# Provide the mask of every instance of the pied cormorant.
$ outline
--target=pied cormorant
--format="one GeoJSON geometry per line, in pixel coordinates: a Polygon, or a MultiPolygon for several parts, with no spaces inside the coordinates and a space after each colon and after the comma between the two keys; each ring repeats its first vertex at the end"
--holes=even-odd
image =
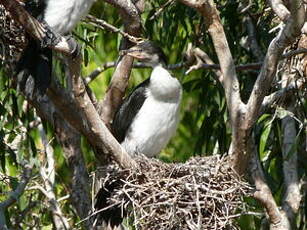
{"type": "MultiPolygon", "coordinates": [[[[44,22],[55,32],[61,35],[66,35],[71,32],[79,21],[89,10],[95,0],[32,0],[25,2],[25,8],[37,19],[44,22]]],[[[38,43],[38,42],[29,36],[29,41],[17,66],[16,74],[24,80],[24,85],[29,76],[34,77],[35,87],[42,94],[44,94],[50,83],[51,78],[52,60],[52,51],[48,48],[42,48],[38,43]]],[[[48,34],[45,41],[48,42],[48,38],[48,34]]]]}
{"type": "Polygon", "coordinates": [[[145,41],[136,45],[129,49],[121,52],[133,57],[139,61],[149,64],[153,69],[150,77],[146,80],[137,86],[123,102],[115,115],[112,125],[113,134],[122,146],[130,155],[143,154],[149,157],[153,157],[159,154],[162,149],[166,146],[170,139],[174,135],[179,119],[179,111],[182,94],[182,87],[178,80],[171,75],[166,68],[166,58],[162,50],[154,43],[150,41],[145,41]]]}
{"type": "MultiPolygon", "coordinates": [[[[153,69],[150,77],[135,88],[124,100],[122,104],[116,113],[112,125],[112,130],[113,134],[125,150],[131,155],[143,154],[149,157],[154,157],[163,149],[174,134],[179,120],[179,109],[181,101],[182,91],[181,85],[177,79],[173,77],[165,68],[166,62],[166,57],[160,48],[151,41],[145,41],[129,49],[121,52],[150,65],[153,69]]],[[[127,213],[116,205],[106,210],[100,211],[96,218],[99,220],[103,220],[112,227],[120,226],[123,218],[127,213]]],[[[115,189],[123,182],[115,180],[101,188],[96,197],[95,210],[102,210],[110,205],[108,200],[115,189]]]]}

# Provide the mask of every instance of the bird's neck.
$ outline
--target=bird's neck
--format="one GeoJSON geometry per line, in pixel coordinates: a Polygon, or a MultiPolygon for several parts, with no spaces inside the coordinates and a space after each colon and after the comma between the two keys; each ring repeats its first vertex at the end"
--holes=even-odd
{"type": "Polygon", "coordinates": [[[177,101],[180,98],[181,94],[181,86],[179,82],[176,78],[172,77],[170,73],[165,69],[163,65],[158,65],[153,68],[153,70],[150,79],[150,83],[149,88],[150,94],[159,100],[170,101],[168,100],[173,100],[177,101]]]}

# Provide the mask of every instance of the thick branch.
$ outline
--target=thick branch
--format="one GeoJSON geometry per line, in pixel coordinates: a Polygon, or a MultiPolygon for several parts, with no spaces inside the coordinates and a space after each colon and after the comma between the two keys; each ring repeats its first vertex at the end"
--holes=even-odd
{"type": "MultiPolygon", "coordinates": [[[[282,153],[283,157],[283,167],[285,187],[286,188],[285,193],[283,197],[283,204],[282,206],[289,221],[292,225],[299,208],[302,197],[300,193],[298,171],[298,165],[297,152],[295,147],[296,145],[296,135],[297,135],[294,118],[288,115],[282,119],[283,141],[282,153]]],[[[295,103],[293,95],[286,97],[284,106],[291,112],[294,112],[295,108],[295,103]]],[[[284,87],[286,87],[288,81],[289,75],[288,71],[285,71],[282,77],[283,82],[285,82],[284,87]]]]}
{"type": "MultiPolygon", "coordinates": [[[[86,94],[85,86],[82,79],[80,75],[80,71],[81,61],[80,57],[73,58],[68,58],[69,68],[70,74],[72,78],[72,82],[74,97],[74,112],[79,111],[81,116],[83,119],[72,122],[81,128],[81,132],[87,136],[89,142],[94,146],[96,146],[103,151],[106,156],[112,157],[116,160],[118,164],[124,168],[127,168],[135,166],[135,162],[132,159],[120,145],[113,136],[108,130],[105,125],[100,118],[87,93],[86,94]],[[74,122],[80,123],[82,120],[82,127],[74,122]]],[[[48,94],[54,98],[53,102],[64,110],[62,102],[58,102],[56,98],[57,96],[55,91],[54,94],[48,94]]],[[[67,113],[70,115],[65,118],[71,117],[71,113],[67,113]]]]}
{"type": "Polygon", "coordinates": [[[247,130],[243,130],[241,125],[244,118],[245,110],[245,106],[242,102],[240,97],[239,86],[234,63],[228,44],[224,30],[220,20],[219,13],[213,1],[214,0],[179,0],[183,3],[197,10],[205,18],[205,22],[209,33],[212,39],[219,62],[223,79],[222,84],[224,88],[228,110],[230,114],[232,133],[232,143],[229,152],[229,154],[234,156],[235,159],[233,165],[237,172],[240,174],[245,170],[247,164],[248,156],[247,152],[245,150],[245,143],[248,132],[247,130]],[[238,156],[240,156],[240,160],[238,160],[238,156]]]}
{"type": "MultiPolygon", "coordinates": [[[[65,158],[66,158],[68,165],[70,169],[71,177],[70,191],[72,203],[81,219],[86,218],[91,211],[90,186],[90,181],[89,177],[84,160],[82,151],[81,146],[81,137],[80,133],[70,126],[60,117],[56,117],[55,119],[57,123],[55,127],[55,133],[60,144],[61,144],[65,158]]],[[[82,222],[86,229],[91,229],[92,225],[91,220],[82,222]]]]}
{"type": "MultiPolygon", "coordinates": [[[[113,119],[115,113],[117,109],[122,102],[128,83],[129,78],[131,71],[133,62],[133,58],[129,56],[122,56],[119,60],[114,73],[110,84],[108,88],[105,96],[103,100],[100,104],[101,111],[100,112],[101,117],[106,125],[110,128],[110,123],[113,119]]],[[[140,13],[143,9],[144,0],[138,1],[136,6],[131,0],[121,0],[117,1],[111,0],[104,0],[119,9],[120,14],[123,19],[125,31],[129,34],[136,37],[140,37],[142,31],[140,13]]],[[[126,40],[121,48],[125,49],[128,48],[130,45],[126,40]]]]}
{"type": "MultiPolygon", "coordinates": [[[[105,126],[98,115],[87,93],[82,79],[80,76],[80,71],[81,65],[79,55],[74,59],[70,58],[68,63],[72,77],[74,88],[74,98],[71,94],[67,93],[65,89],[58,84],[56,84],[56,81],[53,77],[53,82],[47,92],[47,94],[59,112],[61,116],[65,118],[69,123],[72,126],[86,136],[90,143],[100,149],[109,156],[112,156],[123,168],[134,166],[135,162],[130,157],[122,148],[105,126]]],[[[25,92],[29,99],[33,99],[30,92],[25,92]]],[[[96,155],[99,160],[104,161],[104,156],[96,155]]],[[[34,33],[32,30],[28,30],[29,34],[34,33]]],[[[34,23],[40,23],[33,18],[34,23]]],[[[12,7],[7,10],[15,11],[12,7]]],[[[6,0],[2,1],[10,5],[6,0]]],[[[24,14],[28,17],[29,17],[29,14],[24,14]]],[[[11,0],[17,4],[15,0],[11,0]]],[[[25,11],[22,7],[21,10],[25,11]]]]}
{"type": "Polygon", "coordinates": [[[254,86],[253,90],[249,99],[247,107],[247,119],[245,124],[247,129],[250,129],[258,117],[260,109],[262,103],[266,93],[271,85],[275,74],[278,62],[280,60],[283,50],[299,35],[305,19],[305,11],[304,6],[301,1],[296,0],[292,2],[292,13],[291,17],[287,22],[284,28],[271,43],[268,49],[261,71],[254,86]]]}
{"type": "Polygon", "coordinates": [[[289,11],[285,5],[284,5],[282,0],[270,0],[268,1],[270,5],[273,10],[281,20],[285,22],[286,21],[291,17],[289,16],[291,16],[289,11]]]}
{"type": "MultiPolygon", "coordinates": [[[[26,11],[18,1],[14,0],[0,0],[0,3],[5,7],[7,11],[9,11],[13,19],[22,25],[23,27],[27,32],[29,34],[34,38],[42,42],[43,43],[46,36],[47,29],[33,17],[26,11]]],[[[52,49],[67,55],[71,55],[75,50],[73,50],[73,47],[67,39],[59,35],[54,33],[56,40],[53,42],[57,44],[46,44],[52,49]]]]}

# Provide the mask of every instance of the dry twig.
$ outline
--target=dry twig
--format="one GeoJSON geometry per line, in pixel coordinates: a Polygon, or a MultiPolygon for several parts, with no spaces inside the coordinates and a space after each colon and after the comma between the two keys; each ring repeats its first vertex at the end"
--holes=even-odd
{"type": "Polygon", "coordinates": [[[229,163],[226,158],[215,157],[196,157],[183,164],[166,164],[154,159],[149,159],[141,156],[137,160],[139,166],[138,170],[124,170],[118,171],[113,168],[106,168],[100,169],[106,171],[108,176],[103,180],[102,185],[103,189],[116,182],[120,184],[111,194],[108,205],[112,206],[116,204],[128,210],[128,214],[133,216],[133,222],[135,227],[142,230],[167,229],[235,229],[234,224],[232,220],[239,215],[235,214],[237,210],[243,207],[243,196],[250,194],[251,188],[247,183],[243,182],[239,176],[229,167],[229,163]]]}

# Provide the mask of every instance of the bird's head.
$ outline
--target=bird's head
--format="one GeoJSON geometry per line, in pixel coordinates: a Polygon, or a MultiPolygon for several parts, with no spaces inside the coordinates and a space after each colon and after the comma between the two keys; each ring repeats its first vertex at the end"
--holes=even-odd
{"type": "Polygon", "coordinates": [[[159,64],[166,65],[167,63],[166,57],[161,48],[151,41],[144,41],[136,45],[127,50],[122,51],[122,54],[125,54],[133,57],[139,61],[150,64],[152,67],[159,65],[159,64]]]}

